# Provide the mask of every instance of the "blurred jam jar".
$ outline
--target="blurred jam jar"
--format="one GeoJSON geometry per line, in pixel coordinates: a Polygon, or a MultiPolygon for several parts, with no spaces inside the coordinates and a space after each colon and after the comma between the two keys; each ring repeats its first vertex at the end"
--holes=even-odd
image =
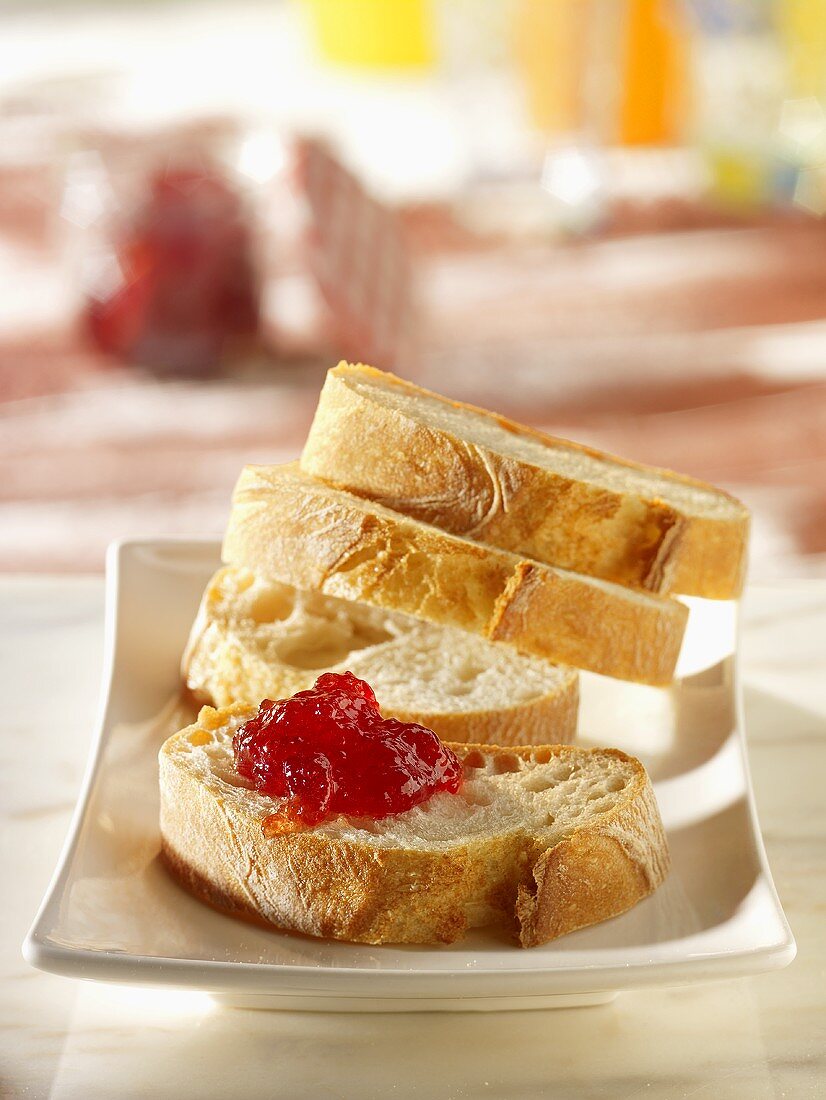
{"type": "Polygon", "coordinates": [[[270,205],[277,135],[265,130],[257,137],[268,157],[264,175],[259,154],[251,174],[245,150],[256,133],[245,123],[233,120],[201,118],[157,127],[103,123],[76,133],[67,155],[59,220],[67,285],[86,339],[115,361],[140,365],[157,374],[196,375],[216,373],[224,363],[261,348],[260,271],[269,261],[263,248],[262,219],[270,205]]]}
{"type": "Polygon", "coordinates": [[[258,288],[253,264],[249,227],[240,198],[225,179],[202,170],[177,167],[155,172],[147,182],[145,195],[132,216],[117,226],[110,244],[119,277],[105,293],[89,294],[85,312],[86,327],[97,346],[103,351],[127,361],[176,373],[201,373],[217,366],[225,357],[234,338],[255,336],[258,325],[258,288]]]}

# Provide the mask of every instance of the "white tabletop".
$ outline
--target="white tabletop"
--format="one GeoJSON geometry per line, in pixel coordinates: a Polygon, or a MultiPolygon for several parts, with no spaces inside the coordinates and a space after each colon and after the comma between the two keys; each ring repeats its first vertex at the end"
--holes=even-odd
{"type": "Polygon", "coordinates": [[[823,1095],[826,1066],[826,807],[822,794],[826,762],[826,583],[806,582],[753,589],[746,600],[744,650],[746,719],[758,807],[776,884],[799,944],[798,959],[785,971],[711,985],[623,994],[611,1005],[598,1008],[481,1014],[359,1015],[262,1012],[218,1008],[206,995],[79,983],[33,971],[23,962],[19,947],[55,865],[81,779],[95,714],[102,645],[103,584],[99,578],[0,579],[0,671],[7,718],[0,743],[0,796],[3,903],[0,907],[0,1095],[63,1098],[281,1096],[296,1100],[330,1097],[468,1098],[607,1097],[812,1098],[823,1095]]]}

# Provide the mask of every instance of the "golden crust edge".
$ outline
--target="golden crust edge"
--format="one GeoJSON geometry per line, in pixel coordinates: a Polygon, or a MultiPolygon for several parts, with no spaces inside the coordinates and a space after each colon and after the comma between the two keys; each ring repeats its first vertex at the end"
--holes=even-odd
{"type": "MultiPolygon", "coordinates": [[[[647,603],[637,608],[632,602],[616,605],[617,622],[614,630],[605,629],[606,620],[594,610],[591,620],[600,622],[600,637],[591,639],[584,651],[578,654],[567,648],[558,650],[557,662],[634,682],[666,687],[672,681],[688,617],[688,608],[676,601],[664,598],[659,608],[647,603]],[[632,648],[624,642],[629,628],[637,642],[632,648]]],[[[512,574],[495,607],[487,635],[491,640],[523,645],[542,658],[550,655],[543,648],[543,637],[532,640],[539,608],[553,597],[554,580],[536,563],[521,560],[512,574]]],[[[570,645],[580,643],[583,635],[572,630],[570,645]]],[[[544,618],[554,621],[553,608],[544,618]]],[[[594,592],[593,599],[598,603],[598,595],[594,592]]]]}
{"type": "MultiPolygon", "coordinates": [[[[636,472],[655,473],[684,486],[710,492],[736,506],[741,514],[737,517],[716,519],[687,515],[665,501],[653,499],[645,504],[652,522],[663,526],[661,541],[646,570],[634,578],[603,578],[618,583],[633,583],[634,587],[661,595],[682,594],[717,599],[733,599],[741,594],[746,571],[749,527],[749,510],[739,499],[714,485],[669,469],[636,462],[531,428],[469,403],[455,401],[392,374],[361,364],[350,364],[343,361],[327,373],[336,388],[323,387],[318,409],[329,402],[330,408],[324,413],[349,415],[348,403],[368,402],[378,420],[385,420],[394,412],[355,393],[346,383],[347,373],[356,372],[399,386],[405,390],[444,402],[454,409],[479,415],[516,434],[532,438],[544,444],[559,445],[636,472]]],[[[312,429],[302,459],[309,472],[333,484],[354,492],[351,473],[328,465],[324,472],[313,467],[307,456],[313,440],[312,429]]],[[[575,491],[578,481],[552,474],[528,463],[518,462],[525,477],[534,480],[539,488],[565,482],[575,491]]],[[[622,492],[600,489],[600,496],[619,505],[625,498],[622,492]]],[[[449,435],[440,429],[428,428],[430,434],[449,435]]],[[[490,457],[496,454],[480,447],[490,457]]]]}
{"type": "MultiPolygon", "coordinates": [[[[557,619],[548,619],[539,645],[535,622],[529,632],[519,627],[530,618],[524,606],[544,574],[554,575],[553,567],[525,560],[497,548],[464,540],[392,512],[364,512],[342,500],[324,500],[325,494],[339,492],[305,474],[305,482],[291,474],[292,463],[278,476],[279,467],[245,467],[238,481],[224,545],[224,560],[295,585],[396,610],[474,632],[493,641],[502,641],[547,660],[639,682],[663,685],[671,682],[688,611],[676,600],[650,593],[612,598],[587,579],[568,573],[565,585],[581,585],[584,597],[605,605],[591,622],[603,633],[606,663],[596,663],[587,652],[584,659],[572,660],[557,619]],[[374,547],[393,546],[394,562],[371,560],[371,568],[364,574],[350,567],[349,557],[329,553],[330,564],[314,563],[315,573],[307,568],[302,553],[283,554],[277,567],[260,548],[261,507],[271,517],[280,505],[261,502],[261,490],[275,492],[278,477],[298,501],[303,530],[296,529],[296,541],[306,537],[307,513],[324,505],[327,528],[331,509],[338,508],[340,521],[334,529],[336,536],[369,558],[374,547]],[[394,563],[403,557],[417,552],[433,561],[437,550],[446,562],[461,555],[463,588],[456,587],[453,614],[447,615],[444,594],[438,602],[440,618],[423,610],[442,580],[440,573],[428,577],[430,588],[412,593],[409,584],[402,585],[409,599],[403,606],[399,600],[399,581],[391,576],[394,563]],[[611,613],[615,618],[633,615],[637,626],[650,634],[644,646],[637,645],[638,662],[631,665],[621,649],[611,644],[611,613]],[[490,602],[484,612],[467,597],[469,578],[479,592],[488,592],[490,602]],[[635,614],[634,597],[643,599],[642,613],[635,614]],[[353,527],[353,536],[343,539],[343,532],[353,527]],[[638,655],[651,654],[648,663],[638,655]],[[551,648],[549,640],[562,648],[551,648]]],[[[295,515],[288,509],[278,515],[279,531],[289,533],[295,515]]],[[[456,575],[447,578],[455,587],[456,575]]]]}

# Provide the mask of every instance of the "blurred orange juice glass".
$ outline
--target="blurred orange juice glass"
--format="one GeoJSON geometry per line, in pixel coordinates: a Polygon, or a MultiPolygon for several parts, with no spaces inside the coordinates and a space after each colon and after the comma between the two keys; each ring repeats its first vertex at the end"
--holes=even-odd
{"type": "Polygon", "coordinates": [[[680,9],[672,0],[629,0],[627,10],[624,75],[619,124],[619,135],[622,145],[643,145],[671,143],[678,138],[685,106],[686,88],[686,35],[680,21],[680,9]]]}
{"type": "Polygon", "coordinates": [[[685,37],[682,14],[677,0],[518,0],[515,10],[515,39],[517,68],[521,71],[531,123],[548,135],[580,133],[606,144],[656,144],[673,142],[680,132],[685,103],[685,37]]]}
{"type": "Polygon", "coordinates": [[[433,64],[435,57],[435,39],[431,6],[431,0],[302,0],[308,13],[318,53],[324,60],[340,65],[365,69],[427,69],[433,64]]]}

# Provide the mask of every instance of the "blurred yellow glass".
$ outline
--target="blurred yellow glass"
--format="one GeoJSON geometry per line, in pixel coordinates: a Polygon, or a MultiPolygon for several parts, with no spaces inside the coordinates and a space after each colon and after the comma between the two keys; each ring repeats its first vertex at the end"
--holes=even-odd
{"type": "Polygon", "coordinates": [[[310,16],[310,23],[319,54],[325,61],[357,68],[424,69],[432,65],[435,58],[435,39],[430,0],[302,0],[310,16]]]}
{"type": "Polygon", "coordinates": [[[586,34],[590,5],[580,0],[557,0],[556,4],[543,0],[520,0],[515,16],[515,50],[517,63],[523,79],[528,111],[532,125],[541,131],[556,134],[573,132],[580,129],[583,120],[581,100],[586,34]]]}
{"type": "Polygon", "coordinates": [[[786,53],[791,94],[798,96],[822,96],[826,90],[826,0],[782,0],[777,4],[776,19],[786,53]]]}
{"type": "Polygon", "coordinates": [[[712,192],[715,198],[726,207],[748,210],[756,209],[770,198],[771,185],[764,152],[759,150],[737,149],[709,146],[706,150],[706,164],[712,183],[712,192]]]}

